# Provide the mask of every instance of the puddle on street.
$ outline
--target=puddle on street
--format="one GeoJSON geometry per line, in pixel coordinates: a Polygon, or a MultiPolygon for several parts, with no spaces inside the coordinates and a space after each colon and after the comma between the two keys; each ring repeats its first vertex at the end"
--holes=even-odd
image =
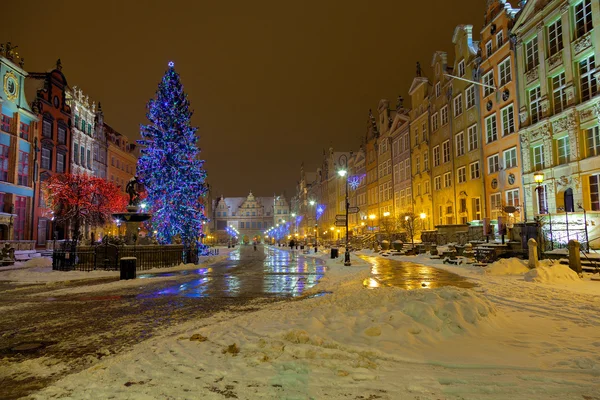
{"type": "Polygon", "coordinates": [[[477,285],[456,274],[440,269],[414,263],[373,257],[362,257],[372,265],[371,272],[371,276],[363,281],[363,285],[371,289],[386,286],[398,287],[406,290],[421,289],[431,289],[446,286],[453,286],[461,288],[473,288],[477,285]]]}

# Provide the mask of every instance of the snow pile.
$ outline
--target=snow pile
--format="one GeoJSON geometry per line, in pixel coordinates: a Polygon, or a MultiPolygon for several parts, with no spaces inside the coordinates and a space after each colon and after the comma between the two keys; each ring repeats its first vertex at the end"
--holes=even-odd
{"type": "Polygon", "coordinates": [[[524,275],[524,281],[540,283],[565,283],[582,282],[576,272],[572,270],[566,265],[560,264],[556,264],[549,266],[545,266],[540,264],[537,268],[533,269],[524,275]]]}
{"type": "Polygon", "coordinates": [[[51,258],[45,257],[37,257],[29,260],[24,263],[23,264],[24,267],[50,267],[52,266],[52,262],[51,258]]]}
{"type": "Polygon", "coordinates": [[[242,356],[260,360],[278,358],[282,351],[297,351],[296,358],[328,358],[329,348],[352,352],[379,352],[381,356],[399,355],[414,345],[434,345],[446,339],[472,333],[482,325],[490,325],[497,311],[488,300],[473,291],[451,287],[428,290],[409,291],[393,288],[384,288],[369,291],[356,282],[343,284],[336,293],[305,302],[305,306],[292,313],[287,309],[255,314],[252,318],[243,318],[237,322],[238,328],[206,327],[199,332],[221,346],[239,343],[242,356]],[[284,346],[265,344],[263,338],[257,342],[251,337],[257,334],[273,338],[284,346]],[[311,345],[310,356],[304,354],[308,349],[304,348],[292,350],[296,344],[311,345]],[[241,332],[254,332],[250,337],[241,332]]]}
{"type": "Polygon", "coordinates": [[[487,275],[499,276],[504,275],[521,275],[529,272],[529,268],[527,266],[526,261],[515,258],[509,258],[507,259],[500,259],[486,267],[484,271],[487,275]]]}

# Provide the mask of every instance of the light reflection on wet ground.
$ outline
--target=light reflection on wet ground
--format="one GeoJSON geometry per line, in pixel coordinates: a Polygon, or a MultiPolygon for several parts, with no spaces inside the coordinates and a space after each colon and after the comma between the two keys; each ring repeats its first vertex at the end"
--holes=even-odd
{"type": "Polygon", "coordinates": [[[260,297],[264,296],[293,297],[301,295],[304,291],[315,285],[325,272],[325,267],[321,260],[305,257],[301,254],[284,251],[274,248],[262,248],[257,255],[249,248],[242,248],[231,253],[227,260],[213,264],[208,268],[166,273],[148,274],[141,274],[138,278],[146,278],[181,275],[188,277],[198,276],[195,279],[156,290],[152,292],[139,294],[138,298],[151,298],[161,296],[207,297],[260,297]],[[245,258],[240,257],[240,251],[244,253],[245,258]]]}
{"type": "Polygon", "coordinates": [[[371,272],[371,277],[364,280],[362,284],[371,289],[383,286],[388,286],[399,287],[406,290],[419,289],[436,288],[446,286],[453,286],[463,288],[471,288],[478,286],[460,276],[444,270],[409,262],[373,257],[361,256],[372,265],[371,272]]]}

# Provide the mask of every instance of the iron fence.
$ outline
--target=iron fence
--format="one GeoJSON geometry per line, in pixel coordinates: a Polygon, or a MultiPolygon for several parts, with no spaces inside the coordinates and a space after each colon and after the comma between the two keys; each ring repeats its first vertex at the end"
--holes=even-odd
{"type": "Polygon", "coordinates": [[[61,248],[53,251],[52,260],[53,270],[66,271],[76,270],[81,271],[106,270],[119,270],[119,260],[124,257],[137,257],[136,270],[146,270],[154,268],[166,268],[176,266],[182,263],[198,263],[198,249],[186,249],[181,245],[123,246],[104,244],[96,246],[86,246],[76,247],[67,243],[61,248]]]}

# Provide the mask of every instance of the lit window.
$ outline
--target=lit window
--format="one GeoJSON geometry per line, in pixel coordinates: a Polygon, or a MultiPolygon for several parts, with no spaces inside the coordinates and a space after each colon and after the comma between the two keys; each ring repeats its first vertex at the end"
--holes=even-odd
{"type": "Polygon", "coordinates": [[[544,168],[544,152],[543,145],[540,145],[533,147],[534,163],[534,168],[537,172],[538,171],[544,168]]]}

